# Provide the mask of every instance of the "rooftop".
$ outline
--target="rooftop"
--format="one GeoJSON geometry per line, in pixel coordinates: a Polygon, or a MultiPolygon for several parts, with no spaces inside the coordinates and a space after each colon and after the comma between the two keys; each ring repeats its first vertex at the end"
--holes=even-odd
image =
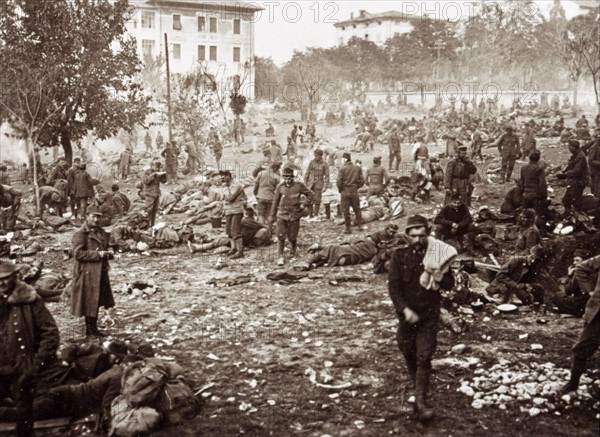
{"type": "Polygon", "coordinates": [[[208,9],[212,10],[217,9],[221,9],[225,11],[245,11],[256,12],[264,9],[255,3],[247,2],[229,2],[231,3],[224,2],[218,3],[209,1],[197,0],[139,0],[135,2],[138,5],[173,7],[180,7],[198,9],[208,9]]]}
{"type": "Polygon", "coordinates": [[[381,21],[402,21],[406,22],[420,20],[422,17],[418,15],[408,14],[398,11],[394,11],[392,10],[380,13],[370,13],[364,10],[360,10],[358,16],[351,15],[350,19],[338,22],[334,24],[334,27],[340,27],[360,23],[367,23],[381,21]]]}

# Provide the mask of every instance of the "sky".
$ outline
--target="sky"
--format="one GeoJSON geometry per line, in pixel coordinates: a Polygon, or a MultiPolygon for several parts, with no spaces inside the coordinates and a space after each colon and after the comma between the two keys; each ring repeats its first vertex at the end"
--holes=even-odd
{"type": "MultiPolygon", "coordinates": [[[[256,16],[255,51],[257,56],[270,57],[280,66],[290,59],[294,50],[302,50],[308,47],[328,47],[336,45],[337,39],[334,23],[349,19],[352,11],[356,17],[361,9],[371,13],[375,13],[393,10],[420,15],[427,13],[434,16],[456,21],[459,11],[464,19],[477,10],[479,0],[434,0],[392,1],[277,1],[253,1],[265,9],[256,16]]],[[[582,11],[574,0],[561,0],[568,20],[582,11]]],[[[546,17],[553,4],[553,0],[539,0],[534,3],[546,17]]]]}

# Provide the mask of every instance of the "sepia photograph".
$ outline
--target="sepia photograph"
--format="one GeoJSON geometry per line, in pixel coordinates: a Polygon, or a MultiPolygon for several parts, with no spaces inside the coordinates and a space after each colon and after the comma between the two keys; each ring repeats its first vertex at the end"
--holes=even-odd
{"type": "Polygon", "coordinates": [[[1,0],[0,5],[0,437],[96,437],[297,436],[309,437],[454,436],[598,437],[600,429],[600,0],[356,0],[352,1],[52,0],[1,0]]]}

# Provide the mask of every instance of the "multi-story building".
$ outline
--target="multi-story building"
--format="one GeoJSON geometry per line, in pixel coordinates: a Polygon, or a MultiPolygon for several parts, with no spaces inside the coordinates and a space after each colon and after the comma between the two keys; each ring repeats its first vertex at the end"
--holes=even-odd
{"type": "Polygon", "coordinates": [[[412,22],[415,20],[422,20],[420,16],[407,14],[399,11],[389,11],[381,13],[370,14],[364,10],[360,10],[358,16],[350,15],[350,19],[338,22],[333,25],[337,31],[337,41],[339,45],[345,45],[351,38],[355,37],[371,41],[378,45],[382,45],[389,39],[399,34],[408,33],[412,30],[412,22]]]}
{"type": "Polygon", "coordinates": [[[169,63],[172,74],[183,73],[196,69],[199,63],[203,63],[209,73],[223,80],[238,76],[245,79],[245,83],[254,83],[254,66],[252,61],[255,55],[254,21],[255,15],[262,8],[243,2],[209,2],[197,0],[132,0],[131,4],[136,9],[127,25],[129,31],[136,39],[140,56],[164,56],[165,33],[169,44],[169,63]]]}

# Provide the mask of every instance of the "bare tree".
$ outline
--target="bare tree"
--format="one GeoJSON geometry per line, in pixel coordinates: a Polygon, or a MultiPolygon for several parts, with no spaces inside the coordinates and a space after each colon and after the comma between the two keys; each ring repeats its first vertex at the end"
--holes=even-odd
{"type": "Polygon", "coordinates": [[[46,66],[42,69],[35,70],[24,65],[17,67],[5,65],[2,71],[3,80],[10,81],[10,85],[3,86],[0,101],[0,111],[2,119],[6,119],[25,141],[27,155],[34,154],[33,167],[36,214],[40,212],[39,198],[38,167],[38,161],[35,156],[40,136],[46,126],[55,118],[59,118],[64,110],[64,105],[56,106],[56,84],[55,71],[46,66]]]}
{"type": "Polygon", "coordinates": [[[301,61],[298,66],[299,76],[303,87],[307,94],[308,106],[308,119],[309,121],[313,119],[313,107],[319,100],[319,92],[326,82],[327,75],[325,69],[321,63],[310,63],[301,61]]]}
{"type": "MultiPolygon", "coordinates": [[[[565,47],[567,54],[572,60],[572,68],[576,66],[580,70],[584,71],[591,76],[594,88],[597,106],[600,108],[600,6],[599,7],[589,10],[587,14],[576,16],[569,22],[565,35],[565,47]]],[[[579,75],[583,72],[579,70],[579,75]]]]}

